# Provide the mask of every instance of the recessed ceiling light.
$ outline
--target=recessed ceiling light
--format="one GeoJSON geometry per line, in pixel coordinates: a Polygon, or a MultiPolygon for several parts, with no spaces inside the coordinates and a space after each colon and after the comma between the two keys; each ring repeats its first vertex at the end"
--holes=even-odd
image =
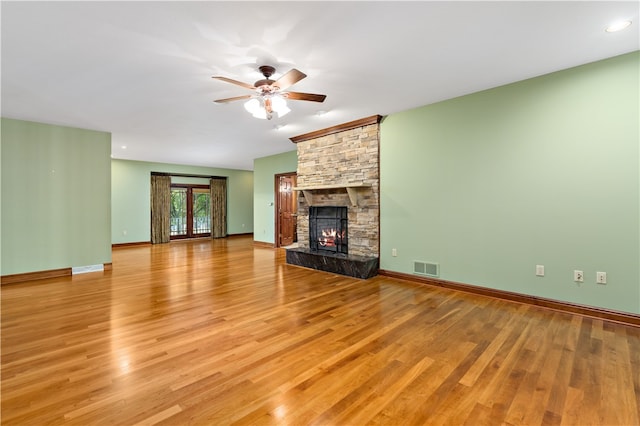
{"type": "Polygon", "coordinates": [[[121,149],[126,150],[127,148],[127,146],[126,145],[122,145],[121,148],[121,149]]]}
{"type": "Polygon", "coordinates": [[[632,24],[632,21],[628,20],[623,20],[625,21],[619,21],[612,24],[608,26],[605,30],[607,32],[615,32],[620,31],[628,27],[632,24]]]}

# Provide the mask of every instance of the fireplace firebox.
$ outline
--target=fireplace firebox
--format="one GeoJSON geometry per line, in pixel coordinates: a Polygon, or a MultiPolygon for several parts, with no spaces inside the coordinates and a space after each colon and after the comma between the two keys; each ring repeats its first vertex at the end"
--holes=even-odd
{"type": "Polygon", "coordinates": [[[309,228],[310,250],[314,252],[321,252],[348,255],[348,229],[347,206],[311,206],[309,209],[309,228]]]}

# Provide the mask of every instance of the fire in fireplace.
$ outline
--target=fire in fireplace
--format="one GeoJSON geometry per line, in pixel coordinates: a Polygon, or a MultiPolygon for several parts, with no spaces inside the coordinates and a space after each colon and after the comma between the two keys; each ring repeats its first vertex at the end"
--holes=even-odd
{"type": "Polygon", "coordinates": [[[309,209],[309,229],[310,247],[311,251],[335,253],[338,254],[348,254],[348,231],[347,206],[311,206],[309,209]]]}

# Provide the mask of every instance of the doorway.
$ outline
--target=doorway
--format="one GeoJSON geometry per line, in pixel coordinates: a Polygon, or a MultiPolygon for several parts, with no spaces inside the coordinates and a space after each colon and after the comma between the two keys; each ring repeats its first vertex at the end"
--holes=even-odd
{"type": "Polygon", "coordinates": [[[204,185],[171,184],[171,191],[170,226],[170,239],[176,239],[206,237],[211,235],[211,207],[210,186],[204,185]]]}
{"type": "Polygon", "coordinates": [[[293,189],[296,185],[297,176],[296,172],[289,172],[291,173],[275,174],[275,217],[276,221],[275,226],[276,235],[275,236],[275,247],[284,247],[292,244],[297,241],[297,193],[293,189]]]}

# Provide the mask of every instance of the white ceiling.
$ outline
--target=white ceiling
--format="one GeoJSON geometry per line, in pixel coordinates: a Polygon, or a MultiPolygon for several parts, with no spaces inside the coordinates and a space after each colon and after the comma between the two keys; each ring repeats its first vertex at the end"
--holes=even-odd
{"type": "Polygon", "coordinates": [[[376,114],[385,115],[640,49],[638,1],[458,2],[147,2],[1,2],[1,7],[1,104],[2,116],[112,132],[112,157],[117,158],[251,170],[253,159],[296,149],[287,138],[376,114]],[[328,95],[324,104],[290,100],[291,114],[270,121],[256,119],[244,110],[242,101],[218,105],[212,100],[252,93],[247,89],[210,78],[215,74],[250,83],[262,78],[256,67],[265,64],[277,67],[275,78],[294,67],[309,75],[289,90],[328,95]],[[605,33],[604,27],[617,19],[632,19],[633,25],[620,33],[605,33]],[[315,115],[320,110],[329,111],[324,116],[315,115]]]}

